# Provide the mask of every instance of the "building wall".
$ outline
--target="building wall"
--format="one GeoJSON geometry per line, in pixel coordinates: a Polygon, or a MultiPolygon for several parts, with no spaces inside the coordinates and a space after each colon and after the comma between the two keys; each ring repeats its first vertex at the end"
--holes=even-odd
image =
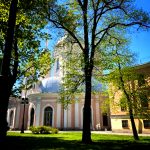
{"type": "MultiPolygon", "coordinates": [[[[131,122],[129,118],[125,119],[119,118],[111,118],[112,131],[115,132],[128,133],[132,133],[132,129],[131,122]],[[127,120],[128,122],[128,126],[127,128],[123,128],[122,126],[122,122],[123,120],[127,120]]],[[[150,128],[144,128],[143,119],[134,119],[136,127],[138,133],[145,133],[149,134],[150,132],[150,128]]]]}
{"type": "MultiPolygon", "coordinates": [[[[49,106],[52,108],[53,112],[52,126],[57,128],[61,130],[82,130],[83,126],[83,115],[84,99],[83,95],[78,96],[78,102],[73,103],[69,105],[67,109],[64,109],[61,104],[57,102],[58,95],[56,94],[46,94],[42,93],[44,94],[36,94],[29,97],[29,104],[25,105],[24,124],[24,128],[27,129],[30,127],[31,115],[31,110],[34,109],[34,119],[33,126],[40,126],[44,125],[44,112],[45,108],[49,106]]],[[[92,123],[91,130],[101,130],[104,128],[103,125],[100,112],[100,96],[95,94],[92,98],[91,110],[92,114],[92,123]],[[98,129],[97,125],[99,124],[101,125],[98,129]]],[[[8,110],[8,116],[10,116],[10,112],[12,109],[15,110],[14,112],[17,110],[19,110],[17,113],[14,113],[13,125],[11,128],[14,129],[21,129],[23,117],[23,111],[24,107],[21,103],[17,105],[16,105],[15,109],[14,108],[10,108],[8,110]]],[[[110,129],[110,123],[106,128],[110,129]]]]}
{"type": "MultiPolygon", "coordinates": [[[[110,91],[114,91],[114,94],[112,98],[111,96],[112,102],[111,100],[110,111],[111,115],[110,115],[112,131],[115,132],[124,132],[129,133],[127,132],[132,132],[132,128],[130,119],[128,111],[125,111],[121,110],[120,102],[120,98],[121,98],[122,93],[119,89],[116,93],[115,87],[111,85],[110,89],[112,90],[110,91]],[[128,123],[128,127],[123,127],[123,121],[127,121],[128,123]]],[[[136,127],[138,133],[150,133],[150,120],[147,118],[141,118],[135,115],[134,118],[135,123],[136,127]],[[144,127],[144,122],[145,120],[149,122],[149,127],[144,127]]],[[[148,91],[150,91],[150,63],[147,63],[147,64],[139,66],[138,66],[135,68],[137,73],[142,74],[144,75],[145,79],[146,82],[144,86],[145,90],[149,93],[148,91]]],[[[138,87],[138,79],[136,80],[131,82],[131,87],[135,89],[140,91],[142,89],[139,89],[144,87],[138,87]]],[[[147,110],[147,115],[150,111],[150,100],[149,103],[147,110]]],[[[148,96],[147,94],[149,101],[150,99],[150,94],[148,96]]],[[[134,100],[136,101],[136,97],[134,100]]]]}

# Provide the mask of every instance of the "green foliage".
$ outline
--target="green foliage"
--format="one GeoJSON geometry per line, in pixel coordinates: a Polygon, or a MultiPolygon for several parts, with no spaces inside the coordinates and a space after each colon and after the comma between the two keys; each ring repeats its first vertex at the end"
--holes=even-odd
{"type": "Polygon", "coordinates": [[[45,75],[47,75],[50,70],[51,64],[52,63],[51,54],[49,50],[45,49],[41,50],[43,51],[39,51],[34,54],[29,58],[21,64],[18,76],[17,85],[14,85],[13,92],[13,94],[14,96],[20,94],[21,90],[29,90],[34,84],[39,82],[39,79],[45,77],[45,75]]]}
{"type": "Polygon", "coordinates": [[[31,130],[33,134],[51,134],[49,133],[54,134],[56,134],[60,131],[56,128],[55,128],[48,126],[40,126],[36,127],[32,126],[29,128],[30,132],[31,130]]]}
{"type": "Polygon", "coordinates": [[[132,109],[133,113],[135,117],[143,118],[144,117],[149,118],[149,113],[147,108],[143,108],[142,104],[147,103],[147,105],[149,101],[148,96],[148,86],[145,81],[145,78],[143,74],[138,73],[138,67],[135,66],[135,54],[134,54],[129,50],[127,46],[128,42],[125,38],[124,40],[122,35],[122,38],[118,44],[115,40],[110,44],[112,45],[112,49],[107,50],[102,53],[104,54],[102,57],[106,58],[105,63],[101,64],[102,68],[108,69],[109,73],[110,74],[104,75],[106,76],[99,77],[102,82],[107,83],[109,88],[108,91],[110,99],[110,103],[112,104],[113,109],[118,106],[126,110],[124,111],[128,111],[132,109]],[[115,95],[117,94],[119,95],[119,99],[117,102],[115,95]]]}
{"type": "Polygon", "coordinates": [[[52,134],[58,134],[59,130],[56,128],[52,128],[51,131],[52,134]]]}
{"type": "Polygon", "coordinates": [[[84,81],[83,72],[83,59],[81,51],[77,44],[73,43],[72,38],[69,37],[71,36],[66,36],[64,40],[63,38],[62,44],[57,46],[56,51],[59,51],[59,56],[63,58],[62,62],[61,67],[63,71],[63,76],[62,81],[63,81],[61,86],[60,93],[60,97],[59,101],[65,106],[63,107],[67,107],[67,105],[72,103],[73,102],[74,102],[75,95],[77,95],[82,92],[83,92],[83,86],[84,81]],[[59,49],[63,49],[64,50],[60,52],[59,49]]]}
{"type": "MultiPolygon", "coordinates": [[[[42,7],[40,3],[44,1],[36,1],[36,2],[31,0],[30,2],[23,1],[19,1],[18,6],[16,25],[15,29],[13,45],[13,49],[11,53],[11,57],[10,74],[11,75],[8,75],[13,77],[12,84],[14,86],[12,92],[14,91],[18,93],[21,89],[18,89],[18,84],[21,83],[24,77],[29,77],[30,75],[30,85],[32,84],[31,82],[36,82],[40,77],[44,77],[48,72],[50,69],[51,62],[50,55],[50,51],[47,49],[44,50],[41,46],[41,41],[50,39],[50,35],[48,32],[47,34],[45,30],[41,30],[47,25],[47,20],[40,13],[44,8],[44,4],[42,7]],[[17,83],[15,86],[14,84],[17,80],[17,83]],[[17,45],[15,48],[15,44],[17,45]],[[16,90],[16,86],[17,85],[17,88],[16,90]]],[[[0,50],[3,54],[4,52],[4,45],[6,36],[7,24],[8,17],[10,4],[10,0],[6,1],[8,2],[3,1],[1,2],[0,7],[0,12],[2,12],[0,16],[0,29],[1,27],[0,34],[0,50]]]]}
{"type": "Polygon", "coordinates": [[[34,127],[32,126],[28,129],[31,130],[33,134],[39,134],[40,133],[40,129],[38,127],[34,127]]]}

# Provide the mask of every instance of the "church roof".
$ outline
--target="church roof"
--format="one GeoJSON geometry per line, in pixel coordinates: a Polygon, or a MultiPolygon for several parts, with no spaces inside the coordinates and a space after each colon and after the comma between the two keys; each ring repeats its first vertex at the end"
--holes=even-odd
{"type": "Polygon", "coordinates": [[[40,86],[42,93],[58,93],[59,92],[60,84],[60,79],[57,77],[50,77],[48,78],[47,78],[43,80],[42,81],[40,86]]]}
{"type": "MultiPolygon", "coordinates": [[[[43,80],[42,81],[40,87],[42,93],[59,93],[60,88],[61,84],[60,78],[54,76],[52,77],[46,78],[43,80]]],[[[92,79],[92,91],[99,92],[102,90],[102,84],[93,78],[92,79]]],[[[80,88],[83,89],[80,91],[84,91],[84,86],[80,88]]]]}

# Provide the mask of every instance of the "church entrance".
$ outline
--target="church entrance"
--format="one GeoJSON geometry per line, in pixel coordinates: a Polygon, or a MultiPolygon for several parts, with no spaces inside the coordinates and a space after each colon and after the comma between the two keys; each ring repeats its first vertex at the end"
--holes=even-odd
{"type": "Polygon", "coordinates": [[[47,126],[52,126],[52,121],[53,117],[52,119],[53,115],[53,109],[49,106],[50,107],[46,107],[44,111],[44,125],[47,126]]]}

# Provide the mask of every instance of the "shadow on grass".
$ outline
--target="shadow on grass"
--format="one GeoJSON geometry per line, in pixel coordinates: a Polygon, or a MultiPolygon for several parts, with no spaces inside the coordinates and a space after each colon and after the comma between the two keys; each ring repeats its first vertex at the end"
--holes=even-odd
{"type": "Polygon", "coordinates": [[[7,150],[11,149],[20,150],[81,150],[116,150],[121,149],[125,150],[142,149],[149,149],[150,145],[150,141],[138,142],[134,141],[126,140],[120,141],[122,140],[101,140],[94,142],[91,144],[84,144],[80,142],[82,141],[76,140],[64,140],[63,138],[59,137],[32,137],[14,136],[8,136],[4,145],[4,148],[0,147],[3,148],[0,150],[7,150]]]}

